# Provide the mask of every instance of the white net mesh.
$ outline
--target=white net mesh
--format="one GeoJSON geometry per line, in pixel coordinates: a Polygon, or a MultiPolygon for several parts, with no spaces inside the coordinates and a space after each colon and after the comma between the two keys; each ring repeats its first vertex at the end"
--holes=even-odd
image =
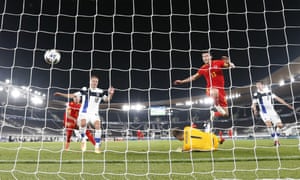
{"type": "Polygon", "coordinates": [[[300,2],[289,0],[237,0],[233,1],[201,0],[178,1],[174,0],[35,0],[0,0],[0,100],[1,104],[0,135],[0,179],[79,179],[89,179],[95,177],[106,179],[156,179],[169,178],[220,179],[299,178],[299,123],[298,119],[299,85],[299,44],[300,23],[298,19],[300,12],[300,2]],[[216,119],[213,124],[213,133],[223,136],[226,140],[215,152],[178,152],[177,148],[182,147],[183,142],[177,141],[170,132],[175,127],[182,129],[186,126],[196,124],[198,128],[204,130],[209,121],[210,104],[205,95],[206,81],[202,78],[193,82],[178,86],[173,85],[174,80],[188,77],[196,73],[203,63],[201,53],[209,51],[217,59],[227,55],[236,66],[236,69],[224,69],[226,91],[230,117],[216,119]],[[102,139],[101,154],[94,154],[93,147],[89,142],[86,153],[81,151],[79,137],[73,134],[69,152],[64,150],[66,130],[63,126],[63,116],[68,99],[53,96],[53,92],[73,93],[85,86],[89,86],[89,77],[94,74],[100,77],[99,87],[106,91],[110,86],[114,86],[116,90],[112,101],[107,104],[101,104],[99,112],[102,120],[102,139]],[[293,106],[294,111],[275,101],[275,108],[278,112],[284,125],[280,132],[280,147],[273,146],[273,140],[261,118],[252,114],[251,107],[255,84],[259,80],[263,80],[274,93],[293,106]],[[62,57],[58,64],[50,65],[44,61],[44,52],[49,49],[57,49],[62,57]]]}

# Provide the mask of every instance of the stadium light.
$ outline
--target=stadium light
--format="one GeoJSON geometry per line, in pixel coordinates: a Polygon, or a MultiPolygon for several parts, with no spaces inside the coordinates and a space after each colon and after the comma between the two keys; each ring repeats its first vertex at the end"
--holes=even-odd
{"type": "Polygon", "coordinates": [[[228,96],[226,96],[226,99],[236,99],[240,97],[242,95],[239,93],[234,93],[236,94],[232,94],[228,96]]]}
{"type": "Polygon", "coordinates": [[[130,106],[128,105],[123,105],[122,108],[123,111],[129,111],[130,110],[130,106]]]}
{"type": "Polygon", "coordinates": [[[292,84],[295,80],[294,76],[291,75],[290,78],[290,82],[292,82],[292,84]]]}
{"type": "Polygon", "coordinates": [[[37,96],[35,96],[31,98],[31,102],[35,105],[39,105],[43,104],[43,100],[39,97],[37,96]]]}
{"type": "Polygon", "coordinates": [[[123,111],[127,111],[132,110],[139,111],[144,109],[145,107],[145,106],[140,104],[137,104],[133,105],[129,106],[131,105],[123,105],[122,108],[123,111]]]}
{"type": "Polygon", "coordinates": [[[8,96],[16,100],[15,103],[20,102],[31,101],[29,102],[33,105],[40,105],[44,104],[44,100],[46,96],[46,95],[39,91],[31,89],[30,86],[18,85],[14,85],[10,79],[6,79],[5,81],[0,81],[0,92],[5,91],[6,91],[7,94],[4,95],[8,96]]]}
{"type": "Polygon", "coordinates": [[[279,82],[279,86],[281,86],[285,85],[285,84],[284,80],[280,80],[279,82]]]}
{"type": "Polygon", "coordinates": [[[139,111],[145,108],[146,107],[140,104],[138,104],[131,106],[131,108],[129,109],[139,111]]]}
{"type": "Polygon", "coordinates": [[[188,106],[195,104],[191,101],[186,101],[185,104],[187,106],[188,106]]]}
{"type": "Polygon", "coordinates": [[[21,92],[17,89],[13,89],[12,93],[11,91],[11,96],[14,98],[18,98],[21,94],[21,92]]]}
{"type": "Polygon", "coordinates": [[[174,105],[179,106],[183,106],[184,104],[180,102],[178,102],[174,105]]]}
{"type": "Polygon", "coordinates": [[[204,104],[211,105],[214,103],[214,99],[210,97],[206,97],[205,99],[204,97],[204,104]]]}

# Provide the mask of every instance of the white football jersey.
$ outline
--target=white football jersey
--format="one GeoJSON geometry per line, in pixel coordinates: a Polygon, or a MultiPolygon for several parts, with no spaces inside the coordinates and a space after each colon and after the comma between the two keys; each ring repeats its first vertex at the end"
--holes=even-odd
{"type": "Polygon", "coordinates": [[[90,113],[94,114],[99,112],[99,105],[102,101],[108,97],[105,95],[103,90],[98,88],[92,89],[88,89],[85,87],[84,86],[81,90],[75,93],[76,95],[80,95],[82,100],[81,105],[80,112],[83,113],[90,113]]]}
{"type": "Polygon", "coordinates": [[[276,95],[272,93],[272,92],[268,90],[263,90],[265,91],[257,91],[253,96],[253,103],[257,103],[261,112],[263,113],[267,113],[268,111],[269,110],[274,109],[274,105],[273,98],[277,97],[276,96],[276,95]]]}

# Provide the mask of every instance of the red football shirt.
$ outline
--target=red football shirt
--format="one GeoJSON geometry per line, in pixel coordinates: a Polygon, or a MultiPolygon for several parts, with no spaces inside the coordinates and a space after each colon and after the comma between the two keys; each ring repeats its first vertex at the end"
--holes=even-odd
{"type": "Polygon", "coordinates": [[[82,105],[77,103],[71,102],[69,102],[68,109],[70,116],[71,116],[75,118],[77,118],[79,114],[79,110],[81,106],[82,105]]]}
{"type": "Polygon", "coordinates": [[[210,66],[209,64],[205,64],[201,67],[199,68],[198,73],[199,75],[203,75],[205,77],[207,84],[206,88],[212,88],[210,87],[217,88],[224,88],[224,77],[222,68],[225,67],[227,67],[227,65],[224,60],[212,60],[210,66]]]}
{"type": "Polygon", "coordinates": [[[67,122],[71,122],[75,121],[68,118],[67,117],[67,113],[69,113],[69,115],[76,119],[77,119],[79,114],[79,110],[81,105],[80,103],[69,102],[67,109],[67,111],[64,116],[64,124],[65,126],[67,122]]]}

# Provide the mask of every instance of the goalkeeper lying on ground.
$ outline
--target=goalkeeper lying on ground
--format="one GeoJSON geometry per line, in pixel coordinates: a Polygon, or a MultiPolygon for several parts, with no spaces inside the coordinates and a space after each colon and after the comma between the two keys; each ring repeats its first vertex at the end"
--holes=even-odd
{"type": "Polygon", "coordinates": [[[223,137],[220,142],[219,138],[216,135],[212,133],[208,133],[204,132],[199,129],[194,128],[187,126],[183,130],[176,128],[172,130],[172,133],[175,138],[181,141],[184,141],[182,151],[210,151],[217,150],[219,144],[222,144],[224,141],[223,137]]]}

